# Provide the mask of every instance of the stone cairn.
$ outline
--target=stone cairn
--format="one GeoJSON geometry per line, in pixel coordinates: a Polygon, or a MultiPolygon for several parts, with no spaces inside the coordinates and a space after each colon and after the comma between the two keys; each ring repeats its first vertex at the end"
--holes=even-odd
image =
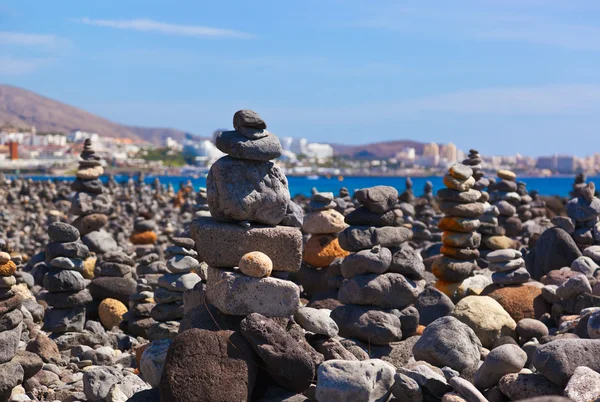
{"type": "Polygon", "coordinates": [[[84,142],[84,146],[80,156],[79,167],[76,174],[76,178],[71,187],[75,192],[71,205],[71,213],[79,217],[73,221],[73,225],[79,230],[83,242],[92,252],[101,253],[117,249],[117,244],[110,234],[102,229],[108,222],[107,214],[111,211],[112,200],[110,196],[104,193],[104,187],[99,177],[104,173],[100,157],[96,155],[92,147],[91,139],[87,138],[84,142]]]}
{"type": "Polygon", "coordinates": [[[351,212],[355,209],[352,198],[347,188],[346,187],[342,187],[339,192],[338,197],[335,198],[334,201],[336,204],[336,210],[344,215],[346,215],[351,212]]]}
{"type": "Polygon", "coordinates": [[[511,171],[505,170],[499,170],[497,173],[498,178],[494,183],[489,185],[490,191],[490,201],[498,208],[499,214],[499,225],[504,228],[507,236],[512,237],[517,237],[520,233],[522,229],[522,224],[517,214],[517,208],[521,202],[521,197],[517,191],[518,187],[515,174],[511,171]]]}
{"type": "Polygon", "coordinates": [[[201,187],[198,191],[195,196],[195,203],[194,207],[195,213],[195,217],[210,217],[210,213],[208,205],[207,196],[207,192],[206,188],[201,187]]]}
{"type": "Polygon", "coordinates": [[[493,272],[492,277],[492,283],[499,285],[518,285],[529,281],[530,275],[525,266],[525,261],[522,257],[521,252],[513,249],[504,249],[490,252],[486,258],[489,263],[488,269],[493,272]]]}
{"type": "Polygon", "coordinates": [[[177,237],[172,239],[174,244],[166,249],[167,262],[166,266],[169,272],[161,276],[158,280],[158,285],[154,290],[154,299],[156,303],[149,315],[157,322],[148,329],[148,337],[151,341],[162,339],[172,339],[178,334],[180,322],[184,315],[183,300],[184,291],[193,289],[202,279],[194,271],[200,267],[200,263],[196,258],[198,254],[194,249],[194,239],[177,237]]]}
{"type": "Polygon", "coordinates": [[[84,269],[84,261],[90,254],[87,246],[81,242],[79,231],[73,226],[59,221],[48,226],[48,233],[50,240],[46,248],[46,261],[48,270],[43,279],[44,290],[39,297],[46,302],[49,307],[45,312],[43,329],[51,333],[60,334],[67,332],[83,332],[86,316],[86,305],[93,300],[87,288],[88,282],[81,273],[84,269]]]}
{"type": "Polygon", "coordinates": [[[462,164],[468,166],[472,169],[473,173],[473,177],[475,180],[475,184],[473,185],[473,189],[480,191],[484,190],[488,187],[490,182],[485,176],[483,172],[483,160],[481,156],[477,150],[471,149],[467,158],[462,161],[462,164]]]}
{"type": "Polygon", "coordinates": [[[345,279],[341,285],[338,295],[339,302],[343,304],[332,311],[331,316],[339,328],[339,333],[342,337],[353,338],[376,345],[387,345],[412,335],[416,330],[416,322],[413,328],[402,327],[400,318],[406,314],[405,309],[414,304],[424,287],[424,283],[421,279],[424,273],[424,265],[414,250],[404,243],[412,238],[412,230],[402,226],[402,215],[397,213],[398,192],[391,186],[377,186],[356,191],[355,198],[362,205],[346,217],[346,222],[351,225],[338,235],[340,246],[350,253],[341,263],[341,273],[345,279]]]}
{"type": "Polygon", "coordinates": [[[481,192],[472,188],[476,182],[471,168],[462,164],[456,164],[450,167],[443,180],[447,188],[439,190],[437,194],[441,200],[440,209],[447,215],[440,220],[438,227],[443,231],[442,240],[443,244],[441,250],[442,256],[435,260],[432,265],[432,270],[438,280],[435,286],[451,297],[462,281],[469,277],[477,267],[477,260],[479,256],[479,248],[481,241],[481,236],[477,231],[481,223],[479,219],[484,211],[484,205],[478,201],[481,197],[481,192]]]}
{"type": "Polygon", "coordinates": [[[310,212],[304,217],[302,228],[304,233],[311,236],[304,246],[303,261],[314,268],[326,268],[337,258],[344,257],[349,254],[341,248],[338,241],[338,234],[348,226],[344,222],[344,215],[337,211],[333,193],[328,192],[326,193],[316,193],[312,195],[309,205],[310,212]]]}
{"type": "Polygon", "coordinates": [[[572,189],[571,193],[570,191],[571,198],[576,198],[580,195],[581,191],[586,185],[586,181],[587,179],[585,173],[579,172],[575,177],[572,189]]]}
{"type": "Polygon", "coordinates": [[[600,214],[600,199],[595,196],[595,186],[594,182],[589,182],[584,187],[580,188],[578,197],[571,200],[567,203],[566,208],[567,214],[574,224],[574,230],[571,235],[580,249],[584,249],[592,245],[600,244],[600,232],[597,225],[598,225],[600,214]]]}
{"type": "MultiPolygon", "coordinates": [[[[16,283],[16,279],[14,275],[17,267],[11,258],[5,247],[0,247],[0,321],[2,324],[0,327],[0,345],[2,345],[0,352],[0,367],[4,377],[6,375],[4,370],[21,370],[21,380],[23,371],[21,367],[18,363],[10,363],[10,366],[5,364],[12,360],[16,353],[21,338],[23,315],[21,311],[21,307],[23,300],[21,295],[13,291],[13,287],[16,283]]],[[[0,392],[0,400],[8,400],[6,393],[10,394],[10,390],[1,389],[0,392]]]]}

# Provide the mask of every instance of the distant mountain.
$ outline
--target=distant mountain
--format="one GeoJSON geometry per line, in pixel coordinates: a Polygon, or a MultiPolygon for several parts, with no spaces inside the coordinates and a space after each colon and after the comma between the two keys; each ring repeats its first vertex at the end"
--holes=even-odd
{"type": "Polygon", "coordinates": [[[170,137],[179,141],[184,139],[186,135],[194,135],[180,130],[165,128],[155,128],[128,126],[113,122],[85,111],[24,89],[8,85],[0,85],[0,126],[9,125],[20,128],[28,128],[34,125],[39,132],[62,132],[66,134],[74,130],[96,132],[106,137],[126,138],[139,142],[144,142],[161,145],[166,138],[170,137]]]}
{"type": "Polygon", "coordinates": [[[425,143],[409,140],[398,140],[396,141],[390,141],[359,145],[331,144],[334,149],[334,154],[364,159],[373,158],[388,158],[393,157],[404,148],[415,148],[416,154],[418,155],[423,153],[425,143]]]}

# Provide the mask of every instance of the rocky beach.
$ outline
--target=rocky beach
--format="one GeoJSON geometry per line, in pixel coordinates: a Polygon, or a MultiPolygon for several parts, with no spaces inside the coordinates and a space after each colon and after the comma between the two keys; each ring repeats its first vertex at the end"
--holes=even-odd
{"type": "Polygon", "coordinates": [[[358,402],[406,401],[481,402],[527,401],[531,402],[600,401],[600,203],[594,183],[578,175],[569,198],[543,197],[512,171],[499,169],[494,176],[484,174],[483,158],[474,148],[462,162],[449,166],[442,182],[420,184],[417,189],[409,178],[403,191],[370,178],[371,185],[355,190],[313,188],[310,196],[291,194],[288,179],[276,161],[284,152],[280,141],[257,112],[242,109],[233,115],[233,130],[219,133],[214,144],[225,155],[212,164],[203,189],[185,180],[175,186],[139,178],[121,182],[105,174],[105,165],[88,138],[80,144],[80,158],[74,182],[0,177],[0,401],[64,401],[151,402],[155,401],[358,402]]]}

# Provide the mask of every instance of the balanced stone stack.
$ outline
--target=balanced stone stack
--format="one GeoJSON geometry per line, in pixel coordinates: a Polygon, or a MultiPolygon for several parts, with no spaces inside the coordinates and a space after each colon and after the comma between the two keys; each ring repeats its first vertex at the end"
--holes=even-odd
{"type": "Polygon", "coordinates": [[[592,245],[600,244],[600,231],[599,227],[600,205],[600,199],[595,196],[595,186],[594,182],[590,182],[580,189],[578,197],[573,199],[568,202],[566,208],[567,214],[575,224],[575,230],[572,234],[573,238],[580,249],[584,249],[592,245]]]}
{"type": "Polygon", "coordinates": [[[525,266],[525,261],[522,257],[521,252],[513,249],[504,249],[490,252],[486,258],[489,263],[488,267],[490,271],[494,272],[492,275],[492,283],[499,285],[518,285],[529,281],[530,275],[525,266]]]}
{"type": "Polygon", "coordinates": [[[521,203],[521,198],[517,191],[516,175],[512,171],[504,170],[499,170],[497,173],[498,180],[490,186],[490,201],[498,208],[499,214],[499,225],[504,227],[507,236],[511,237],[515,237],[519,235],[522,229],[522,225],[517,213],[517,206],[521,203]]]}
{"type": "Polygon", "coordinates": [[[212,165],[207,178],[208,204],[212,217],[197,218],[192,222],[190,230],[198,252],[198,259],[208,264],[206,291],[207,302],[227,316],[246,316],[252,313],[259,313],[268,317],[288,317],[294,314],[299,306],[299,287],[292,282],[278,277],[286,278],[289,272],[296,272],[300,269],[302,257],[302,234],[299,228],[302,221],[302,210],[292,206],[287,179],[279,167],[269,160],[279,157],[283,150],[277,137],[266,130],[267,125],[256,112],[248,110],[242,110],[235,113],[233,120],[235,131],[226,131],[219,134],[216,140],[217,147],[226,154],[212,165]],[[259,252],[269,257],[272,263],[272,276],[249,276],[236,269],[244,255],[252,252],[259,252]]]}
{"type": "Polygon", "coordinates": [[[128,311],[123,318],[121,329],[129,333],[146,338],[148,338],[148,329],[157,323],[151,316],[151,312],[155,305],[154,296],[154,288],[143,279],[138,279],[138,283],[136,288],[136,292],[129,297],[128,311]]]}
{"type": "Polygon", "coordinates": [[[333,193],[316,193],[312,195],[309,207],[311,211],[304,218],[302,228],[305,233],[310,236],[304,247],[303,259],[305,263],[314,268],[323,268],[327,267],[337,258],[345,257],[348,253],[339,246],[338,234],[348,226],[344,223],[344,215],[337,211],[333,193]]]}
{"type": "Polygon", "coordinates": [[[154,298],[156,305],[152,308],[150,316],[157,322],[148,329],[148,338],[152,340],[174,338],[179,330],[179,325],[184,313],[183,298],[184,292],[193,288],[202,279],[194,271],[200,267],[200,263],[196,258],[198,254],[194,249],[195,243],[191,238],[172,238],[174,244],[166,249],[167,262],[166,266],[169,272],[158,279],[158,285],[154,290],[154,298]]]}
{"type": "MultiPolygon", "coordinates": [[[[0,350],[0,371],[4,375],[8,375],[4,371],[5,364],[15,356],[21,338],[23,315],[21,311],[21,306],[23,299],[21,295],[13,291],[13,287],[16,283],[16,279],[14,276],[16,269],[16,265],[11,259],[10,254],[5,251],[0,251],[0,323],[0,345],[2,346],[0,350]]],[[[4,397],[3,392],[0,392],[0,401],[4,397]]]]}
{"type": "Polygon", "coordinates": [[[412,180],[408,176],[405,180],[405,190],[401,195],[400,193],[399,200],[401,202],[410,203],[414,202],[415,198],[413,191],[413,185],[412,180]]]}
{"type": "Polygon", "coordinates": [[[126,305],[130,295],[124,291],[134,289],[135,279],[134,281],[135,260],[123,251],[111,251],[100,256],[96,263],[94,271],[94,278],[91,283],[90,289],[94,298],[101,300],[108,298],[117,299],[126,305]],[[103,285],[104,291],[98,292],[99,285],[103,285]]]}
{"type": "MultiPolygon", "coordinates": [[[[525,182],[519,181],[517,184],[517,193],[520,197],[520,202],[517,208],[517,212],[519,219],[523,222],[529,221],[533,218],[532,205],[533,197],[528,193],[527,186],[525,182]]],[[[545,209],[544,214],[545,216],[545,209]]]]}
{"type": "Polygon", "coordinates": [[[156,242],[157,238],[156,229],[156,223],[151,219],[147,219],[144,217],[140,216],[135,219],[134,224],[133,233],[130,238],[131,243],[137,246],[153,246],[156,242]]]}
{"type": "Polygon", "coordinates": [[[473,178],[475,179],[475,183],[472,187],[477,190],[482,191],[488,187],[490,183],[484,176],[482,165],[483,161],[478,151],[474,149],[471,149],[467,158],[463,160],[462,164],[468,166],[472,169],[473,173],[473,178]]]}
{"type": "Polygon", "coordinates": [[[208,205],[207,192],[206,188],[201,187],[196,194],[195,199],[195,204],[194,208],[195,212],[195,217],[210,217],[210,213],[208,205]]]}
{"type": "Polygon", "coordinates": [[[339,290],[338,299],[344,305],[337,307],[332,311],[331,316],[339,327],[339,333],[341,337],[353,338],[376,345],[387,345],[413,334],[416,328],[402,328],[400,317],[404,315],[403,310],[414,304],[426,284],[423,280],[424,266],[417,253],[406,242],[412,238],[412,231],[402,225],[402,218],[397,213],[396,206],[398,199],[398,192],[391,186],[377,186],[356,191],[355,196],[361,206],[346,217],[346,223],[351,224],[339,236],[340,247],[351,253],[342,261],[340,269],[344,279],[339,290]]]}
{"type": "Polygon", "coordinates": [[[481,197],[481,192],[472,188],[475,183],[472,169],[468,166],[461,164],[456,164],[450,167],[443,180],[447,188],[439,190],[437,194],[441,201],[440,208],[446,215],[439,223],[438,227],[443,231],[442,240],[443,244],[441,250],[442,255],[433,262],[432,270],[438,280],[436,287],[446,293],[452,295],[461,282],[470,276],[477,267],[478,249],[482,237],[477,231],[481,223],[479,219],[484,211],[484,206],[479,201],[481,197]]]}
{"type": "Polygon", "coordinates": [[[573,188],[571,192],[570,191],[571,198],[576,198],[581,194],[581,190],[587,185],[586,181],[587,179],[585,173],[579,172],[576,176],[573,184],[573,188]]]}
{"type": "Polygon", "coordinates": [[[351,212],[355,209],[352,199],[348,190],[346,187],[342,187],[339,192],[339,195],[333,200],[336,204],[336,210],[344,215],[346,215],[351,212]]]}
{"type": "Polygon", "coordinates": [[[92,143],[89,138],[84,141],[84,147],[80,155],[79,168],[76,174],[76,178],[71,187],[75,193],[72,199],[71,208],[71,213],[79,217],[73,221],[73,225],[80,231],[83,243],[87,245],[91,252],[102,253],[117,249],[117,244],[110,234],[102,229],[108,222],[107,214],[111,213],[112,205],[112,200],[110,196],[104,193],[104,186],[99,178],[104,172],[101,163],[101,159],[92,148],[92,143]]]}
{"type": "Polygon", "coordinates": [[[84,260],[89,257],[89,248],[80,241],[80,234],[74,226],[59,221],[48,226],[48,233],[50,241],[46,248],[46,259],[48,270],[43,279],[44,291],[39,297],[48,304],[49,308],[45,313],[43,330],[58,334],[69,332],[83,332],[86,316],[86,304],[92,301],[91,293],[86,288],[89,282],[82,275],[84,268],[84,260]]]}

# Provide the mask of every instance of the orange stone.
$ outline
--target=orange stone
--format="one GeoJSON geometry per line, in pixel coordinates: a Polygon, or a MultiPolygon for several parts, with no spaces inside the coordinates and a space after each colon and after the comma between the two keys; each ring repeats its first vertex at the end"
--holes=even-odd
{"type": "Polygon", "coordinates": [[[495,299],[508,313],[513,319],[517,322],[524,318],[532,318],[537,319],[544,314],[551,312],[551,306],[543,298],[541,289],[536,287],[523,285],[517,286],[510,286],[500,287],[497,285],[490,285],[484,289],[481,295],[486,295],[495,299]]]}
{"type": "Polygon", "coordinates": [[[136,245],[140,245],[155,244],[157,237],[156,233],[152,231],[144,231],[146,232],[135,233],[131,235],[130,240],[132,244],[136,245]]]}
{"type": "Polygon", "coordinates": [[[128,310],[126,306],[120,301],[115,299],[108,298],[101,301],[99,308],[99,314],[100,320],[104,327],[109,330],[114,327],[118,327],[122,320],[124,315],[128,310]]]}
{"type": "Polygon", "coordinates": [[[0,266],[0,276],[9,276],[14,274],[17,268],[16,264],[11,260],[1,265],[0,266]]]}
{"type": "Polygon", "coordinates": [[[340,247],[337,237],[329,235],[315,235],[309,239],[304,248],[303,259],[306,263],[316,268],[328,267],[337,257],[345,257],[350,254],[340,247]]]}
{"type": "Polygon", "coordinates": [[[418,325],[417,332],[416,330],[416,335],[422,335],[424,330],[425,330],[426,326],[422,325],[418,325]]]}
{"type": "Polygon", "coordinates": [[[147,343],[145,344],[140,346],[135,349],[135,357],[137,364],[138,368],[139,367],[141,363],[141,359],[142,355],[145,350],[150,344],[151,343],[147,343]]]}
{"type": "Polygon", "coordinates": [[[435,284],[434,287],[451,298],[453,298],[453,296],[456,292],[461,284],[461,282],[448,282],[441,280],[438,279],[435,284]]]}

